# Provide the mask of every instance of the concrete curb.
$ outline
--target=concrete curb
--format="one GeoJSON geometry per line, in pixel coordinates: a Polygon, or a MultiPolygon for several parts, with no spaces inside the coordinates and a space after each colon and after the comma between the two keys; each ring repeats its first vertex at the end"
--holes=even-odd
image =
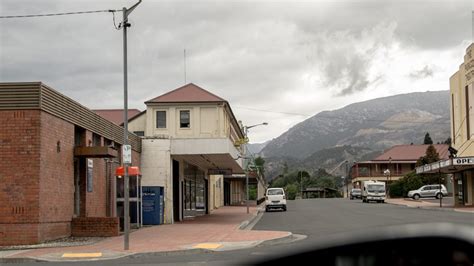
{"type": "Polygon", "coordinates": [[[4,258],[0,258],[0,264],[7,263],[22,263],[45,262],[82,262],[101,261],[118,259],[128,257],[134,255],[138,253],[127,253],[109,254],[105,254],[105,256],[94,258],[62,258],[60,255],[64,253],[56,253],[54,254],[48,254],[44,256],[36,257],[22,257],[4,258]]]}
{"type": "Polygon", "coordinates": [[[250,219],[244,221],[240,224],[238,228],[241,230],[251,230],[256,223],[260,220],[262,216],[262,211],[263,213],[265,209],[264,204],[260,204],[262,205],[257,206],[257,213],[253,215],[252,216],[250,219]]]}
{"type": "Polygon", "coordinates": [[[288,235],[284,237],[267,240],[262,241],[258,246],[269,246],[283,243],[287,243],[289,240],[293,240],[290,242],[293,242],[305,239],[308,237],[305,235],[300,235],[291,233],[293,232],[288,232],[288,235]]]}
{"type": "Polygon", "coordinates": [[[421,209],[438,211],[453,212],[458,212],[471,213],[468,211],[456,210],[456,209],[448,207],[442,207],[442,208],[434,206],[414,206],[403,204],[397,203],[385,202],[388,204],[405,207],[410,208],[421,209]]]}

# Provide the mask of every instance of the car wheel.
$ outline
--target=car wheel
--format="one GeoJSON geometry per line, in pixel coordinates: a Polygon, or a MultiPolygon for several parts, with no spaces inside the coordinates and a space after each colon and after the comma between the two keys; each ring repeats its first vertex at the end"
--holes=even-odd
{"type": "Polygon", "coordinates": [[[350,200],[353,200],[353,197],[350,197],[350,200]]]}
{"type": "Polygon", "coordinates": [[[287,209],[285,205],[283,208],[283,212],[284,210],[286,213],[287,209]]]}
{"type": "Polygon", "coordinates": [[[420,196],[419,194],[415,194],[414,196],[413,194],[413,199],[415,200],[419,200],[420,196]]]}
{"type": "Polygon", "coordinates": [[[269,212],[269,208],[267,206],[265,209],[265,212],[269,212]]]}
{"type": "Polygon", "coordinates": [[[436,196],[437,199],[443,198],[443,195],[441,193],[437,193],[436,196]]]}

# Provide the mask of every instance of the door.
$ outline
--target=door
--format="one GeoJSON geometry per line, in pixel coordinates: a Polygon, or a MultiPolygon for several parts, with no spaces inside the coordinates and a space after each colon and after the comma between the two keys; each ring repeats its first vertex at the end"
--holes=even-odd
{"type": "Polygon", "coordinates": [[[231,197],[230,182],[226,181],[224,181],[224,204],[225,206],[229,206],[231,201],[230,202],[231,197]]]}
{"type": "Polygon", "coordinates": [[[424,186],[421,190],[421,197],[430,197],[431,195],[430,196],[431,190],[431,186],[424,186]]]}
{"type": "Polygon", "coordinates": [[[80,216],[80,163],[78,158],[75,158],[74,161],[74,214],[76,217],[80,216]]]}
{"type": "Polygon", "coordinates": [[[179,176],[179,162],[175,160],[173,160],[172,167],[173,167],[172,171],[173,175],[173,214],[174,221],[180,221],[180,196],[179,189],[180,191],[179,176]]]}

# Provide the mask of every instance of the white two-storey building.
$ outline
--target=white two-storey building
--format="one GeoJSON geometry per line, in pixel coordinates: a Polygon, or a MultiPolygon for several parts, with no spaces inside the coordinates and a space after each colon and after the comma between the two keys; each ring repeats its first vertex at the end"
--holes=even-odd
{"type": "Polygon", "coordinates": [[[227,101],[191,83],[145,102],[147,110],[129,120],[129,129],[142,137],[142,151],[141,155],[142,185],[145,191],[147,187],[162,187],[164,192],[164,223],[172,223],[188,217],[205,214],[214,209],[224,205],[241,204],[245,202],[245,185],[244,180],[234,177],[239,174],[244,174],[241,156],[244,148],[239,145],[244,138],[244,134],[227,101]]]}

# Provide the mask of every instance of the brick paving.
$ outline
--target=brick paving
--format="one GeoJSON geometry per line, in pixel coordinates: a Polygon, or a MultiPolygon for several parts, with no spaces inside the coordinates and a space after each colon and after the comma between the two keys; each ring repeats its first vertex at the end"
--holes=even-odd
{"type": "Polygon", "coordinates": [[[89,253],[98,252],[118,254],[126,254],[185,250],[200,243],[223,243],[223,245],[236,244],[247,242],[265,241],[289,236],[292,233],[279,231],[262,231],[240,230],[239,227],[242,222],[254,218],[259,210],[254,206],[250,208],[250,214],[246,214],[246,207],[236,206],[226,206],[214,211],[211,215],[203,216],[173,224],[147,227],[135,231],[130,234],[130,249],[124,252],[123,245],[123,236],[108,238],[98,243],[84,246],[52,248],[37,249],[16,253],[5,258],[36,258],[59,257],[64,253],[89,253]]]}

